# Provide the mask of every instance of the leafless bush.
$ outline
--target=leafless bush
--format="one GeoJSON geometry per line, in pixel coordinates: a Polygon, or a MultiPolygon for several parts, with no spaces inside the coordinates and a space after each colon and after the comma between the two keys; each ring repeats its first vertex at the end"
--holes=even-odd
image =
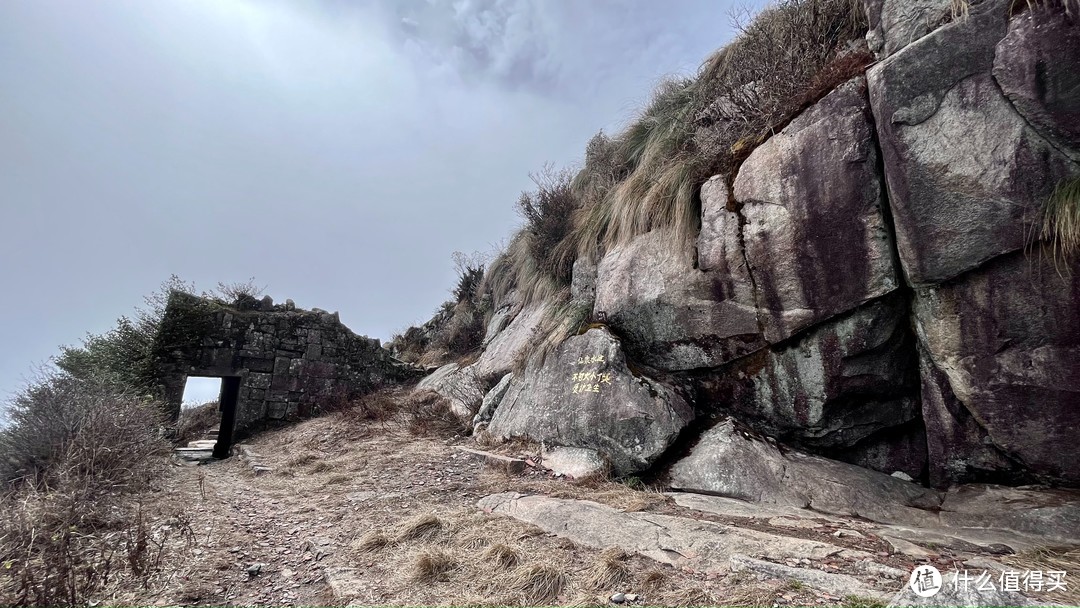
{"type": "Polygon", "coordinates": [[[152,524],[129,496],[149,488],[163,474],[170,445],[161,437],[162,409],[156,404],[118,391],[112,384],[74,378],[64,373],[48,376],[16,398],[12,405],[12,425],[0,435],[6,491],[0,499],[0,509],[7,515],[0,523],[0,604],[36,605],[79,604],[117,576],[144,577],[160,562],[165,543],[150,530],[152,524]]]}
{"type": "MultiPolygon", "coordinates": [[[[698,78],[697,96],[708,103],[695,117],[699,126],[694,139],[701,153],[716,157],[722,170],[734,168],[730,161],[738,162],[740,148],[751,148],[768,133],[782,125],[813,98],[808,93],[816,89],[819,95],[827,91],[822,83],[821,71],[846,50],[854,52],[860,47],[866,25],[862,2],[855,0],[782,0],[751,19],[748,13],[732,16],[740,35],[736,40],[710,57],[698,78]]],[[[861,54],[862,64],[844,70],[849,78],[869,65],[869,55],[861,54]]]]}
{"type": "Polygon", "coordinates": [[[451,359],[466,356],[479,350],[482,345],[485,327],[484,322],[484,314],[472,300],[463,300],[456,305],[452,316],[440,330],[430,345],[433,349],[445,351],[451,359]]]}
{"type": "Polygon", "coordinates": [[[213,296],[226,303],[249,300],[257,300],[261,298],[265,290],[265,286],[259,286],[256,282],[254,276],[243,282],[219,282],[213,296]]]}
{"type": "Polygon", "coordinates": [[[167,453],[169,446],[159,435],[165,417],[161,405],[123,392],[105,381],[77,379],[65,374],[51,374],[15,397],[10,406],[11,425],[0,434],[0,474],[6,483],[24,482],[47,487],[63,474],[72,473],[108,488],[141,488],[147,463],[167,453]]]}
{"type": "Polygon", "coordinates": [[[558,283],[569,285],[572,260],[567,260],[556,255],[556,249],[573,228],[572,215],[578,204],[571,186],[573,174],[570,170],[557,170],[548,163],[539,173],[530,175],[536,187],[535,191],[522,193],[518,203],[518,210],[526,222],[525,230],[530,234],[529,247],[530,253],[538,267],[558,283]]]}
{"type": "Polygon", "coordinates": [[[415,435],[429,435],[442,436],[463,435],[468,432],[468,427],[451,411],[448,400],[433,391],[419,391],[410,395],[403,404],[403,408],[409,432],[415,435]]]}
{"type": "Polygon", "coordinates": [[[124,499],[118,494],[104,494],[85,483],[85,479],[66,477],[56,487],[46,491],[28,485],[0,499],[6,517],[0,520],[0,605],[38,606],[57,605],[83,605],[105,586],[118,580],[126,584],[146,584],[147,577],[159,570],[171,539],[179,538],[194,539],[190,521],[181,510],[170,516],[150,516],[139,503],[124,499]]]}
{"type": "Polygon", "coordinates": [[[368,432],[367,425],[374,423],[384,426],[398,419],[402,405],[403,393],[398,389],[383,389],[352,400],[336,411],[335,415],[340,422],[335,428],[350,438],[356,438],[368,432]]]}

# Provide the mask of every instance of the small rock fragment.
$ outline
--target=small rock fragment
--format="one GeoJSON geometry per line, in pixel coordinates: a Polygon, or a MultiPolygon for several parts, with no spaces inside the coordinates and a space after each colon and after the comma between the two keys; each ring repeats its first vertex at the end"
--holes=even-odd
{"type": "Polygon", "coordinates": [[[621,604],[625,602],[627,598],[626,598],[625,594],[621,593],[615,593],[610,597],[610,601],[617,604],[621,604]]]}

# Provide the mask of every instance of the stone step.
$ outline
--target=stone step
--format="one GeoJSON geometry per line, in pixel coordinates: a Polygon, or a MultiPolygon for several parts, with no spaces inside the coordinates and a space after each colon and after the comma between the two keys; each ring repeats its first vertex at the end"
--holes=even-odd
{"type": "Polygon", "coordinates": [[[213,449],[217,443],[216,440],[196,440],[188,443],[188,448],[203,449],[213,449]]]}

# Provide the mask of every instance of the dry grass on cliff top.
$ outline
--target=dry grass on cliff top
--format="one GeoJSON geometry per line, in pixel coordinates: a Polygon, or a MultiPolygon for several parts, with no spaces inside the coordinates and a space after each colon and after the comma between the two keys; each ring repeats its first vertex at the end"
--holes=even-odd
{"type": "Polygon", "coordinates": [[[524,195],[538,201],[555,192],[562,204],[525,214],[526,224],[488,271],[484,282],[493,288],[495,308],[513,288],[528,301],[550,297],[569,284],[569,269],[579,256],[597,260],[603,253],[643,233],[660,228],[671,230],[678,242],[694,237],[700,224],[698,190],[704,181],[716,173],[731,174],[752,149],[803,109],[842,82],[862,72],[872,59],[860,42],[867,26],[861,1],[852,0],[782,0],[751,19],[746,15],[734,18],[740,36],[706,60],[696,76],[669,78],[659,85],[639,116],[613,137],[599,132],[587,145],[584,165],[569,181],[557,180],[556,187],[538,182],[538,191],[524,195]],[[569,223],[566,210],[573,207],[569,223]]]}
{"type": "MultiPolygon", "coordinates": [[[[861,0],[779,0],[752,17],[750,13],[732,15],[739,36],[707,59],[694,77],[672,77],[660,82],[638,116],[612,137],[600,131],[587,145],[583,166],[574,172],[547,167],[535,177],[536,189],[523,193],[517,204],[525,223],[488,267],[469,315],[455,313],[453,317],[471,321],[462,336],[481,336],[487,321],[516,291],[525,305],[539,301],[553,302],[540,334],[547,353],[586,320],[574,310],[558,310],[568,305],[572,266],[580,257],[596,262],[606,252],[643,233],[662,228],[673,233],[672,246],[680,249],[700,228],[699,186],[716,173],[731,177],[750,152],[803,110],[841,83],[863,72],[873,59],[865,47],[866,18],[861,0]]],[[[420,361],[442,364],[462,354],[434,344],[420,361]]],[[[473,340],[460,342],[465,348],[480,346],[473,340]]],[[[403,336],[421,333],[410,329],[403,336]]]]}

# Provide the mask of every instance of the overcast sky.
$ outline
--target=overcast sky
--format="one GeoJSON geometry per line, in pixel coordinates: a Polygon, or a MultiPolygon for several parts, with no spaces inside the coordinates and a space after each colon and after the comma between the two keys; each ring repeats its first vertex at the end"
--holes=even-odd
{"type": "Polygon", "coordinates": [[[734,0],[399,0],[278,2],[273,0],[4,0],[0,8],[0,399],[19,389],[33,368],[88,332],[104,332],[173,273],[203,289],[254,277],[277,302],[291,297],[300,307],[336,310],[354,331],[381,339],[430,317],[454,283],[452,252],[490,251],[518,225],[513,202],[547,160],[562,166],[580,161],[586,141],[599,129],[615,130],[630,118],[664,74],[692,72],[708,54],[731,38],[728,13],[734,0]]]}

